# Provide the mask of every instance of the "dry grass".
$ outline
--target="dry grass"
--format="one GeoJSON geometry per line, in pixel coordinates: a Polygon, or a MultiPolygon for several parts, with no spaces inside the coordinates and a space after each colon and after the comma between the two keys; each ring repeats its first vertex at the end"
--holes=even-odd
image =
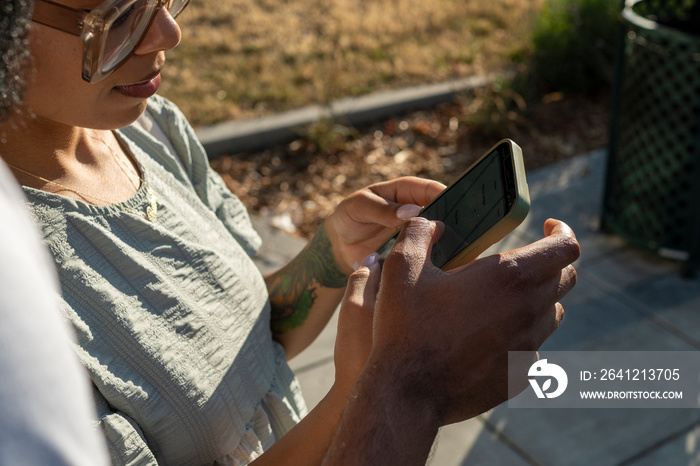
{"type": "MultiPolygon", "coordinates": [[[[388,88],[439,81],[511,69],[520,57],[530,56],[532,22],[546,0],[201,0],[192,3],[179,19],[183,32],[183,43],[169,54],[161,93],[177,103],[195,126],[231,119],[241,119],[388,88]]],[[[347,128],[328,121],[311,126],[298,140],[253,153],[225,155],[211,164],[253,213],[308,238],[342,198],[362,186],[403,175],[417,175],[447,182],[501,137],[511,137],[523,147],[529,170],[604,145],[607,120],[605,98],[590,96],[584,100],[551,91],[543,100],[526,103],[518,93],[496,86],[480,89],[435,109],[399,115],[367,127],[347,128]]]]}
{"type": "Polygon", "coordinates": [[[543,0],[296,0],[200,0],[191,3],[179,19],[183,32],[183,41],[169,56],[161,93],[178,104],[194,125],[202,125],[230,119],[238,119],[364,93],[384,88],[439,81],[510,68],[513,58],[522,54],[529,44],[527,34],[531,19],[541,6],[543,0]]]}

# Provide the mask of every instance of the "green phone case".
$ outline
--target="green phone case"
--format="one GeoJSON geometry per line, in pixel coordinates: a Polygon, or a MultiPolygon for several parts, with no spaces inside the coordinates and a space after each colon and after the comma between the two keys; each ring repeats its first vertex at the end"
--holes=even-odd
{"type": "Polygon", "coordinates": [[[514,229],[521,224],[529,212],[530,200],[523,159],[522,150],[516,143],[509,139],[503,139],[496,144],[459,176],[446,190],[456,183],[486,157],[493,152],[498,145],[505,143],[509,144],[512,157],[516,191],[516,198],[510,211],[476,240],[470,244],[442,267],[443,270],[449,270],[465,264],[473,260],[491,246],[502,239],[514,229]]]}

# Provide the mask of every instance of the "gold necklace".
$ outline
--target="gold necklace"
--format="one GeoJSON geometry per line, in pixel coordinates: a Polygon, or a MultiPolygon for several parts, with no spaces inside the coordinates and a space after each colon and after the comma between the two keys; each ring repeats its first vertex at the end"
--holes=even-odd
{"type": "MultiPolygon", "coordinates": [[[[46,183],[51,184],[72,192],[84,198],[93,200],[108,205],[115,205],[128,212],[142,217],[153,223],[157,222],[158,206],[158,198],[155,192],[146,181],[136,174],[146,190],[146,196],[149,203],[146,209],[146,214],[137,211],[126,206],[121,203],[114,203],[103,199],[99,197],[82,192],[74,188],[69,187],[55,181],[50,180],[30,172],[7,162],[5,162],[7,166],[15,170],[38,179],[46,183]]],[[[117,161],[117,157],[113,149],[101,138],[98,135],[97,138],[106,146],[125,175],[129,180],[131,179],[122,165],[117,161]]]]}
{"type": "MultiPolygon", "coordinates": [[[[155,192],[145,180],[136,172],[136,175],[145,189],[147,199],[149,203],[146,209],[146,215],[138,214],[142,216],[153,223],[157,222],[158,208],[158,202],[159,200],[155,192]]],[[[112,155],[115,162],[131,183],[131,178],[120,161],[116,153],[109,144],[106,143],[99,135],[97,131],[93,131],[98,140],[104,145],[106,146],[112,155]]],[[[124,207],[121,204],[116,204],[124,207]]]]}

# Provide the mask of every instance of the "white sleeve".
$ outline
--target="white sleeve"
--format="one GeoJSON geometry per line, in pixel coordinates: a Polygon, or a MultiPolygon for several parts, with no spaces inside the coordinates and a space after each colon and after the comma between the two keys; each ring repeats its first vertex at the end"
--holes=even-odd
{"type": "Polygon", "coordinates": [[[0,465],[33,464],[72,465],[109,465],[103,434],[97,428],[95,408],[87,374],[78,361],[72,347],[72,335],[68,326],[59,313],[57,283],[51,262],[26,211],[21,193],[5,166],[0,162],[0,292],[0,429],[0,465]]]}

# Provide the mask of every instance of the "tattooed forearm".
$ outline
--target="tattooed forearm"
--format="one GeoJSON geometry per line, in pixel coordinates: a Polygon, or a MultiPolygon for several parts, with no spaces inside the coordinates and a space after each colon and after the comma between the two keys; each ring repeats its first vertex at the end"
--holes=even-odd
{"type": "Polygon", "coordinates": [[[288,265],[268,279],[268,286],[272,310],[271,325],[273,332],[279,334],[301,326],[306,320],[317,297],[317,290],[319,286],[331,288],[341,288],[346,285],[348,276],[341,271],[334,258],[333,249],[323,224],[307,247],[288,265]]]}

